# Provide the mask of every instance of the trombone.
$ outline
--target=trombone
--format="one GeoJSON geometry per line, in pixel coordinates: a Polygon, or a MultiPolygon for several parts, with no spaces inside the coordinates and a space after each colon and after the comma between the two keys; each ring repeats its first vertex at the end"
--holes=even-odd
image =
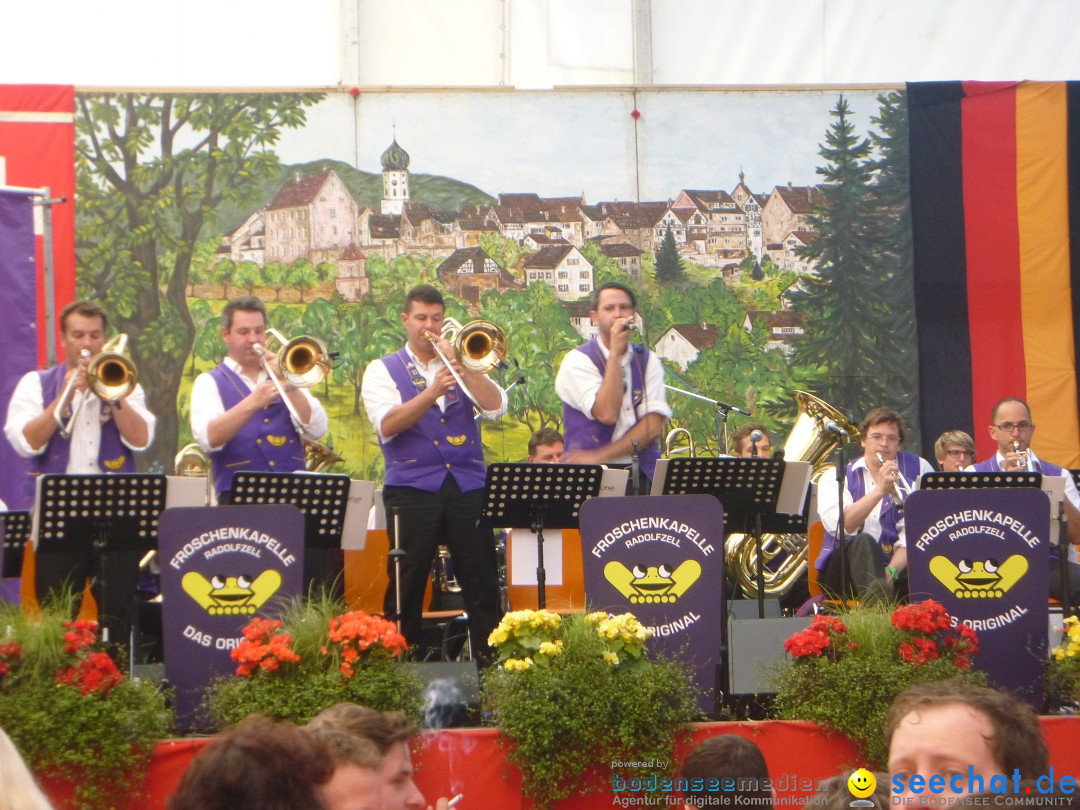
{"type": "MultiPolygon", "coordinates": [[[[294,388],[308,388],[321,382],[330,371],[330,361],[325,345],[318,338],[307,336],[297,337],[287,341],[277,330],[267,328],[266,333],[278,341],[283,346],[277,358],[277,363],[282,375],[287,383],[294,388]]],[[[287,396],[281,380],[271,367],[267,359],[265,346],[261,344],[254,344],[253,348],[260,360],[261,365],[275,385],[295,424],[301,427],[304,423],[294,406],[287,396]]]]}
{"type": "MultiPolygon", "coordinates": [[[[138,372],[133,362],[127,355],[128,336],[120,333],[103,345],[101,353],[91,359],[89,350],[83,349],[80,353],[79,371],[85,366],[87,391],[91,392],[101,400],[111,402],[125,398],[132,393],[138,382],[138,372]]],[[[72,409],[66,424],[61,415],[74,395],[74,386],[78,376],[78,370],[71,378],[64,390],[55,417],[61,437],[70,438],[77,417],[88,398],[86,393],[72,409]]]]}
{"type": "MultiPolygon", "coordinates": [[[[507,338],[504,330],[492,322],[484,320],[474,320],[463,326],[453,318],[445,318],[440,337],[451,343],[457,360],[466,371],[484,374],[502,366],[507,352],[507,338]]],[[[475,397],[464,383],[455,369],[439,347],[435,336],[428,332],[434,350],[449,370],[458,386],[478,408],[475,397]]]]}

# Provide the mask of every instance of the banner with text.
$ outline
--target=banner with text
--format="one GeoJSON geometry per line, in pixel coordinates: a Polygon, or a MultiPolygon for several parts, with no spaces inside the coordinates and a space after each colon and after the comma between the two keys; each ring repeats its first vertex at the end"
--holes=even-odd
{"type": "Polygon", "coordinates": [[[724,512],[719,500],[708,495],[591,498],[581,506],[580,521],[586,600],[590,610],[603,610],[615,613],[631,612],[655,633],[649,647],[690,664],[700,691],[699,704],[704,711],[713,712],[724,614],[723,585],[724,581],[723,552],[724,512]]]}
{"type": "Polygon", "coordinates": [[[159,549],[163,603],[163,635],[166,678],[175,686],[175,711],[178,728],[189,729],[202,720],[196,715],[206,686],[216,677],[236,671],[230,653],[242,639],[242,630],[255,614],[303,592],[303,515],[292,505],[261,505],[255,506],[183,507],[165,509],[159,520],[159,549]]]}
{"type": "Polygon", "coordinates": [[[1048,495],[1037,489],[1001,489],[923,490],[913,493],[905,503],[906,529],[912,602],[931,597],[945,606],[949,614],[968,625],[979,635],[979,649],[973,664],[987,673],[993,686],[1014,692],[1036,706],[1041,705],[1043,675],[1047,651],[1048,542],[1050,509],[1048,495]]]}

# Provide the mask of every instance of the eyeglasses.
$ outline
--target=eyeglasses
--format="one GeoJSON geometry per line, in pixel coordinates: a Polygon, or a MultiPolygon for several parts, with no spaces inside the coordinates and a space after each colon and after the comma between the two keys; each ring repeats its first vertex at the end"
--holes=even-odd
{"type": "Polygon", "coordinates": [[[999,423],[994,426],[1003,432],[1010,433],[1017,430],[1023,433],[1030,431],[1035,426],[1029,422],[1020,422],[1016,423],[1010,422],[999,423]]]}
{"type": "Polygon", "coordinates": [[[950,449],[946,451],[946,455],[953,458],[959,458],[969,456],[974,456],[974,451],[963,449],[950,449]]]}
{"type": "Polygon", "coordinates": [[[890,444],[894,443],[898,443],[900,439],[899,435],[893,434],[872,433],[866,436],[868,440],[877,442],[882,441],[890,444]]]}

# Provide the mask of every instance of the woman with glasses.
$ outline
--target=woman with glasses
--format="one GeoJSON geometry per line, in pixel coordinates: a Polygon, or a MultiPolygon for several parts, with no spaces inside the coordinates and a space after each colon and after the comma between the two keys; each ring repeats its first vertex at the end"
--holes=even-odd
{"type": "Polygon", "coordinates": [[[836,551],[838,537],[844,536],[851,592],[858,598],[886,597],[894,599],[906,590],[907,555],[903,516],[903,501],[917,487],[921,475],[934,471],[932,466],[919,456],[902,451],[904,436],[903,418],[896,410],[880,407],[870,411],[859,426],[863,455],[846,466],[842,535],[839,529],[839,492],[831,476],[823,476],[818,486],[818,511],[825,529],[825,538],[815,566],[819,572],[819,581],[826,592],[837,595],[843,591],[840,556],[836,551]]]}
{"type": "Polygon", "coordinates": [[[975,455],[975,446],[973,438],[965,432],[957,430],[944,432],[937,440],[934,447],[936,460],[941,471],[946,472],[961,472],[974,463],[975,455]]]}

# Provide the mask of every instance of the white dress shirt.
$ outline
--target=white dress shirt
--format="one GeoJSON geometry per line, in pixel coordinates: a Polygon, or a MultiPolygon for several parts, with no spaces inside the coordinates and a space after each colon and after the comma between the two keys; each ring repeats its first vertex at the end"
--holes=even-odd
{"type": "MultiPolygon", "coordinates": [[[[631,392],[631,360],[636,355],[631,346],[622,358],[623,392],[622,401],[612,436],[612,442],[618,441],[648,413],[658,413],[666,419],[671,417],[672,411],[666,399],[663,369],[659,358],[651,351],[642,376],[644,390],[641,402],[635,410],[631,392]]],[[[575,349],[566,354],[560,366],[555,382],[557,394],[562,401],[591,418],[597,395],[603,381],[603,376],[589,357],[583,352],[575,349]]],[[[608,348],[598,338],[598,342],[605,364],[610,354],[608,348]]],[[[609,463],[631,463],[631,454],[624,457],[611,459],[609,463]]]]}
{"type": "MultiPolygon", "coordinates": [[[[1065,497],[1076,509],[1080,510],[1080,493],[1077,489],[1074,479],[1068,469],[1063,468],[1061,476],[1065,482],[1064,493],[1065,497]]],[[[1030,471],[1041,472],[1042,463],[1034,451],[1029,448],[1026,452],[1029,459],[1030,471]]],[[[1000,451],[995,454],[998,467],[1004,471],[1005,463],[1005,456],[1000,451]]],[[[966,467],[964,472],[976,472],[975,465],[966,467]]]]}
{"type": "MultiPolygon", "coordinates": [[[[191,400],[191,421],[193,437],[203,450],[207,452],[219,450],[224,444],[214,447],[209,444],[208,431],[210,422],[226,411],[215,380],[209,372],[203,372],[196,379],[192,389],[191,400]]],[[[303,440],[320,440],[328,431],[328,418],[322,403],[306,389],[299,389],[311,407],[310,421],[305,425],[293,423],[303,440]]],[[[225,366],[238,375],[250,391],[269,376],[265,370],[260,368],[257,381],[253,381],[242,373],[240,365],[227,356],[223,361],[225,366]]]]}
{"type": "MultiPolygon", "coordinates": [[[[85,396],[86,400],[77,414],[71,432],[69,457],[66,472],[70,474],[99,474],[103,472],[98,463],[101,432],[101,400],[90,391],[73,393],[71,409],[76,409],[85,396]]],[[[45,411],[40,373],[32,370],[22,377],[16,387],[9,405],[4,431],[9,442],[20,456],[29,458],[41,455],[49,445],[48,441],[37,449],[31,447],[23,432],[26,425],[45,411]]],[[[137,384],[131,394],[123,400],[121,407],[130,407],[140,415],[147,425],[148,439],[146,446],[134,446],[121,436],[121,441],[134,452],[144,450],[153,441],[157,419],[146,407],[144,389],[137,384]]]]}
{"type": "MultiPolygon", "coordinates": [[[[839,513],[838,492],[834,475],[832,472],[817,482],[817,503],[818,513],[825,529],[834,537],[838,537],[838,523],[839,513]]],[[[888,495],[881,500],[866,518],[861,530],[876,539],[881,537],[881,519],[884,513],[895,506],[888,495]]],[[[863,456],[853,463],[853,469],[860,471],[863,478],[864,494],[874,488],[875,482],[863,456]]],[[[904,520],[902,514],[896,525],[898,536],[893,547],[906,547],[906,540],[904,520]]],[[[924,459],[920,458],[920,469],[919,478],[910,483],[913,492],[919,488],[921,476],[934,471],[932,466],[924,459]]],[[[845,489],[844,500],[845,508],[850,507],[854,501],[853,494],[847,484],[845,475],[845,489]]]]}
{"type": "MultiPolygon", "coordinates": [[[[361,394],[368,417],[377,433],[384,442],[390,440],[395,436],[385,436],[381,429],[382,421],[390,410],[402,403],[401,395],[384,362],[380,359],[367,364],[362,380],[361,394]]],[[[417,371],[430,387],[438,372],[444,365],[442,359],[436,355],[431,361],[425,364],[411,351],[406,343],[406,350],[417,371]]],[[[501,398],[499,409],[493,410],[480,410],[482,417],[487,420],[494,420],[506,413],[508,406],[506,391],[499,387],[501,398]]],[[[437,398],[436,402],[441,411],[446,411],[446,399],[444,395],[437,398]]],[[[459,392],[459,396],[464,397],[466,403],[472,404],[465,392],[459,392]]]]}

